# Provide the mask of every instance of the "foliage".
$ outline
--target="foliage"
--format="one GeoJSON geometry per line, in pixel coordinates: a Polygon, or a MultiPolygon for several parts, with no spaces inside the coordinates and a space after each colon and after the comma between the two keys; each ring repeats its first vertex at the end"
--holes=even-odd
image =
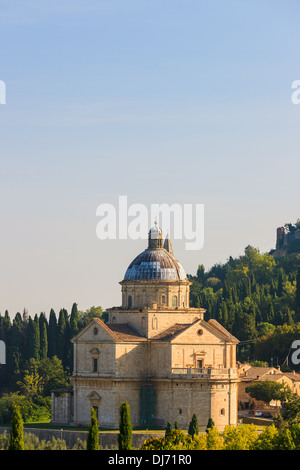
{"type": "Polygon", "coordinates": [[[208,420],[207,426],[206,428],[206,432],[208,432],[208,428],[209,429],[215,426],[215,424],[212,418],[210,417],[208,420]]]}
{"type": "Polygon", "coordinates": [[[224,433],[223,431],[224,450],[250,450],[254,443],[257,438],[256,427],[252,424],[248,425],[236,426],[229,425],[225,426],[224,433]]]}
{"type": "Polygon", "coordinates": [[[253,398],[259,401],[263,401],[268,403],[272,400],[278,400],[282,402],[286,401],[292,395],[292,391],[287,385],[282,383],[267,380],[263,381],[253,382],[247,387],[247,393],[253,398]]]}
{"type": "Polygon", "coordinates": [[[274,424],[271,425],[266,427],[261,434],[257,437],[256,441],[252,443],[252,449],[250,450],[273,450],[275,442],[278,440],[279,431],[278,430],[275,426],[274,424]]]}
{"type": "Polygon", "coordinates": [[[24,423],[34,422],[49,421],[51,414],[51,401],[50,397],[38,397],[34,402],[30,397],[18,394],[20,393],[18,392],[15,393],[5,394],[0,398],[0,423],[1,425],[10,423],[12,419],[13,415],[14,405],[17,405],[19,407],[24,423]]]}
{"type": "Polygon", "coordinates": [[[24,450],[23,427],[23,420],[18,406],[16,404],[14,407],[13,414],[11,422],[11,427],[9,439],[9,443],[8,450],[24,450]]]}
{"type": "Polygon", "coordinates": [[[194,436],[199,434],[198,424],[198,420],[196,414],[193,414],[192,419],[189,426],[188,434],[192,436],[193,439],[194,437],[194,436]]]}
{"type": "Polygon", "coordinates": [[[43,380],[44,393],[49,394],[52,387],[66,382],[66,374],[71,375],[73,367],[73,346],[70,340],[95,316],[105,318],[101,307],[92,307],[85,312],[78,312],[76,303],[74,303],[71,310],[71,314],[64,308],[60,310],[58,316],[52,308],[50,312],[48,321],[45,314],[41,312],[39,317],[36,313],[32,318],[25,309],[22,316],[18,311],[12,321],[7,310],[3,316],[0,312],[0,340],[5,341],[7,361],[6,366],[0,368],[0,384],[1,390],[15,392],[20,388],[18,383],[22,380],[24,385],[27,379],[32,392],[34,387],[38,387],[37,375],[29,377],[24,380],[24,371],[30,370],[32,376],[32,363],[39,363],[38,375],[42,377],[48,376],[48,380],[43,380]],[[58,364],[62,364],[62,371],[58,371],[58,364]]]}
{"type": "Polygon", "coordinates": [[[179,429],[172,429],[167,437],[157,438],[151,438],[145,441],[140,450],[204,450],[206,447],[206,437],[203,435],[197,436],[196,434],[193,439],[191,435],[187,434],[179,429]]]}
{"type": "MultiPolygon", "coordinates": [[[[35,434],[31,433],[24,433],[24,450],[67,450],[66,441],[52,436],[51,440],[40,440],[35,434]]],[[[8,450],[9,442],[9,436],[6,431],[0,435],[0,450],[8,450]]],[[[86,443],[80,439],[78,437],[75,443],[72,448],[72,450],[86,450],[86,443]]]]}
{"type": "Polygon", "coordinates": [[[119,450],[130,450],[132,445],[132,430],[130,414],[130,408],[128,403],[124,401],[121,405],[120,410],[120,420],[119,427],[118,442],[119,450]]]}
{"type": "Polygon", "coordinates": [[[165,437],[168,437],[173,429],[172,423],[169,421],[168,420],[165,432],[165,437]]]}
{"type": "Polygon", "coordinates": [[[223,440],[219,433],[218,429],[214,426],[213,426],[206,429],[206,446],[207,450],[222,450],[223,448],[223,440]]]}
{"type": "Polygon", "coordinates": [[[237,359],[243,361],[249,358],[270,363],[272,358],[276,357],[280,365],[286,360],[289,349],[291,336],[295,337],[300,328],[297,324],[300,320],[300,254],[296,253],[280,258],[275,258],[267,253],[260,253],[259,249],[247,245],[243,255],[235,259],[231,257],[223,264],[216,264],[206,272],[203,265],[199,265],[196,276],[188,276],[192,284],[190,290],[190,307],[201,307],[206,309],[205,320],[215,319],[220,323],[231,333],[239,339],[240,343],[237,350],[237,359]],[[286,334],[282,328],[291,328],[289,340],[285,337],[280,342],[280,336],[286,334]],[[271,346],[272,338],[276,338],[276,350],[271,346]]]}
{"type": "Polygon", "coordinates": [[[91,411],[91,421],[89,426],[89,430],[87,440],[87,450],[99,450],[99,432],[98,421],[96,411],[92,406],[91,411]]]}
{"type": "Polygon", "coordinates": [[[297,395],[292,395],[288,400],[283,403],[282,412],[282,420],[290,425],[295,423],[299,423],[300,425],[300,397],[297,395]]]}

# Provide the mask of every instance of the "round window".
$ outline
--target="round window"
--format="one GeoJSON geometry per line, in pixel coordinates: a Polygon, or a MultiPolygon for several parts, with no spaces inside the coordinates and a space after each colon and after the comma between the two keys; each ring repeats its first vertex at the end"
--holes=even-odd
{"type": "Polygon", "coordinates": [[[203,330],[201,329],[199,329],[197,333],[199,336],[203,335],[203,330]]]}

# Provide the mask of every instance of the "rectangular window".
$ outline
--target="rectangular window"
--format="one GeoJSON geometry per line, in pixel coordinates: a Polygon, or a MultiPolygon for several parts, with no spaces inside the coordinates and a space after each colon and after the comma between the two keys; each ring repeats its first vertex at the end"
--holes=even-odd
{"type": "Polygon", "coordinates": [[[98,370],[98,359],[93,359],[93,372],[97,372],[98,370]]]}

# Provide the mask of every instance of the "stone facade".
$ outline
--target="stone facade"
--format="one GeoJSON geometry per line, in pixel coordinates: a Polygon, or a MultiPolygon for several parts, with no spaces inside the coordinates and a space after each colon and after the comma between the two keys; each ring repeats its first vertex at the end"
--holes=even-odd
{"type": "Polygon", "coordinates": [[[165,428],[167,421],[178,422],[181,429],[187,429],[193,414],[197,415],[200,429],[205,429],[209,418],[213,419],[220,431],[227,424],[237,424],[238,377],[236,367],[236,339],[215,320],[204,321],[205,310],[200,308],[189,308],[189,282],[183,274],[183,270],[172,253],[163,248],[159,232],[156,243],[149,241],[148,253],[143,254],[141,264],[139,256],[136,264],[130,263],[130,277],[126,273],[122,286],[122,306],[109,309],[107,324],[95,317],[72,341],[74,348],[74,371],[70,381],[72,391],[64,409],[61,395],[53,393],[53,423],[64,419],[70,424],[89,424],[91,406],[97,410],[100,426],[114,429],[119,427],[119,413],[121,402],[129,402],[132,425],[148,428],[165,428]],[[136,279],[130,279],[132,271],[136,279]],[[176,296],[177,302],[170,300],[176,296]],[[128,306],[128,294],[131,298],[128,306]]]}

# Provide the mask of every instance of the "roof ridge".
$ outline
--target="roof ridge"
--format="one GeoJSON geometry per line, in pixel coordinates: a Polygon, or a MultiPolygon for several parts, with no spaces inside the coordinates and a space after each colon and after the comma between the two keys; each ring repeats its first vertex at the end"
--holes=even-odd
{"type": "Polygon", "coordinates": [[[118,339],[118,336],[99,318],[98,317],[94,317],[93,320],[95,321],[107,331],[107,333],[114,337],[116,339],[118,339]]]}
{"type": "Polygon", "coordinates": [[[232,341],[236,341],[239,342],[239,340],[221,325],[217,320],[213,319],[210,319],[206,322],[212,326],[226,337],[232,341]]]}

